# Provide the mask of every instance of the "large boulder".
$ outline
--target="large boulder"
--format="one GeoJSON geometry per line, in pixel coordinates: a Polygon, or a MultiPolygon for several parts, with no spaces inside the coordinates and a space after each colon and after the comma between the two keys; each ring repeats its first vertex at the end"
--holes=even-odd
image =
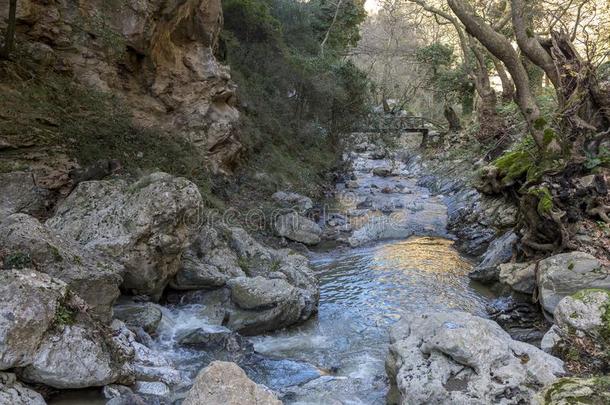
{"type": "Polygon", "coordinates": [[[264,386],[258,385],[249,379],[241,368],[234,363],[216,361],[212,363],[200,372],[197,377],[193,386],[188,393],[182,405],[195,405],[212,404],[235,405],[249,404],[266,405],[281,405],[282,403],[273,393],[264,386]]]}
{"type": "Polygon", "coordinates": [[[87,305],[71,291],[66,284],[45,274],[29,269],[0,271],[0,297],[2,301],[0,321],[0,370],[14,368],[21,379],[28,382],[45,384],[57,388],[82,388],[90,386],[100,386],[120,380],[128,380],[132,373],[128,363],[132,353],[124,348],[123,343],[106,327],[93,320],[83,309],[87,305]]]}
{"type": "Polygon", "coordinates": [[[198,303],[203,304],[213,320],[223,322],[232,330],[245,334],[255,334],[288,326],[305,320],[317,311],[319,296],[318,282],[305,257],[288,250],[278,250],[266,247],[258,242],[243,229],[237,227],[227,228],[219,224],[215,226],[205,226],[184,256],[181,269],[171,282],[171,286],[179,290],[210,289],[215,291],[197,293],[198,303]]]}
{"type": "Polygon", "coordinates": [[[538,262],[537,279],[539,299],[545,311],[550,314],[553,314],[558,303],[565,297],[581,290],[595,288],[610,289],[610,269],[603,266],[596,258],[589,254],[582,252],[575,251],[571,252],[555,255],[542,260],[538,262]]]}
{"type": "Polygon", "coordinates": [[[42,396],[35,391],[25,386],[17,380],[16,375],[11,373],[0,372],[0,404],[13,405],[45,405],[46,403],[42,396]]]}
{"type": "Polygon", "coordinates": [[[297,193],[291,192],[278,191],[272,195],[272,199],[282,207],[296,210],[298,213],[302,214],[309,210],[313,207],[313,203],[310,198],[297,193]]]}
{"type": "Polygon", "coordinates": [[[44,215],[48,208],[47,204],[51,193],[47,190],[39,187],[35,183],[33,174],[26,172],[11,172],[9,173],[0,173],[0,222],[13,213],[25,213],[39,217],[44,215]]]}
{"type": "Polygon", "coordinates": [[[202,204],[202,199],[196,185],[186,179],[174,177],[165,173],[153,173],[132,184],[119,180],[82,182],[58,208],[56,215],[46,222],[49,227],[65,236],[76,240],[88,249],[101,251],[123,264],[125,268],[123,288],[137,294],[144,294],[158,299],[164,288],[180,267],[181,255],[196,234],[197,215],[202,204]]]}
{"type": "Polygon", "coordinates": [[[604,405],[610,403],[610,376],[600,376],[588,378],[566,377],[560,379],[546,387],[535,397],[533,402],[537,405],[604,405]]]}
{"type": "Polygon", "coordinates": [[[296,213],[289,213],[278,216],[275,220],[274,226],[278,235],[294,241],[303,243],[309,245],[313,245],[318,244],[321,240],[322,229],[313,221],[296,213]]]}
{"type": "Polygon", "coordinates": [[[400,321],[391,331],[391,344],[386,362],[386,369],[398,396],[398,402],[402,404],[431,403],[472,404],[487,404],[492,403],[513,404],[528,403],[537,390],[552,382],[564,373],[562,361],[543,352],[532,345],[514,340],[495,322],[462,312],[430,312],[411,316],[400,321]]]}
{"type": "Polygon", "coordinates": [[[189,290],[193,289],[223,287],[230,278],[245,276],[245,274],[240,265],[240,258],[231,245],[231,230],[221,226],[206,225],[200,231],[196,238],[187,249],[183,256],[180,269],[171,282],[171,287],[180,290],[189,290]]]}
{"type": "Polygon", "coordinates": [[[49,276],[30,269],[23,269],[19,270],[0,270],[0,370],[23,366],[32,362],[47,332],[56,322],[56,315],[60,313],[63,303],[67,298],[68,289],[65,283],[53,279],[49,276]]]}
{"type": "Polygon", "coordinates": [[[127,363],[129,352],[122,353],[118,350],[120,346],[114,343],[111,336],[105,336],[100,333],[109,333],[109,331],[102,331],[92,328],[87,325],[71,324],[61,326],[61,331],[56,333],[50,338],[44,340],[38,350],[36,355],[31,363],[19,371],[20,376],[26,381],[44,384],[58,389],[72,389],[106,385],[120,380],[131,372],[127,363]]]}
{"type": "Polygon", "coordinates": [[[41,223],[36,219],[25,214],[13,214],[0,224],[0,244],[7,254],[5,266],[9,266],[20,257],[24,261],[29,262],[21,264],[35,267],[39,271],[46,273],[67,283],[70,288],[86,301],[92,313],[102,320],[109,321],[112,315],[112,306],[120,293],[119,287],[122,281],[123,267],[114,261],[95,252],[85,249],[79,244],[66,237],[62,237],[41,223]]]}
{"type": "Polygon", "coordinates": [[[610,354],[610,290],[590,289],[580,291],[570,296],[563,298],[556,307],[554,313],[555,324],[545,335],[542,341],[541,346],[545,351],[563,353],[570,366],[575,365],[580,368],[586,368],[592,370],[598,369],[605,370],[610,354]]]}

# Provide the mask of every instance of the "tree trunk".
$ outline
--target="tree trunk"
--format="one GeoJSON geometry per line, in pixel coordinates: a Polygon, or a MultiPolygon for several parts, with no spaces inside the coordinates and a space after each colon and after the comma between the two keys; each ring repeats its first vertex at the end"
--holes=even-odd
{"type": "Polygon", "coordinates": [[[452,106],[448,104],[445,104],[444,109],[444,116],[448,123],[448,127],[449,131],[454,132],[461,130],[461,123],[459,117],[452,106]]]}
{"type": "Polygon", "coordinates": [[[493,62],[497,73],[501,81],[502,87],[502,98],[503,102],[508,103],[514,100],[515,95],[515,91],[514,84],[509,76],[506,71],[503,63],[496,58],[492,57],[493,62]]]}
{"type": "MultiPolygon", "coordinates": [[[[516,89],[516,100],[527,123],[530,132],[537,146],[543,151],[547,148],[544,138],[544,130],[547,124],[540,120],[540,111],[535,99],[529,88],[529,79],[526,71],[517,53],[513,48],[511,42],[504,36],[495,31],[492,27],[485,23],[482,18],[477,15],[469,4],[462,0],[447,0],[450,7],[466,28],[467,32],[473,36],[498,59],[503,62],[513,79],[516,89]]],[[[553,150],[557,149],[558,145],[552,145],[553,150]]]]}
{"type": "Polygon", "coordinates": [[[0,58],[5,59],[9,59],[10,55],[13,51],[14,45],[14,41],[16,25],[16,12],[17,0],[10,0],[9,7],[9,12],[8,23],[5,36],[4,47],[0,51],[0,58]]]}

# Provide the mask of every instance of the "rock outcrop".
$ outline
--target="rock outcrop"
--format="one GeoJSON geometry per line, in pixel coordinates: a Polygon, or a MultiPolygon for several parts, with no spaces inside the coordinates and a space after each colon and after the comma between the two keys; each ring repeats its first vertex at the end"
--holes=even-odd
{"type": "Polygon", "coordinates": [[[498,266],[499,270],[499,274],[498,278],[500,282],[510,286],[512,290],[526,294],[532,294],[536,287],[536,262],[525,262],[523,263],[505,263],[498,266]]]}
{"type": "Polygon", "coordinates": [[[386,370],[397,391],[399,404],[437,403],[468,404],[487,404],[492,403],[511,404],[528,403],[537,390],[552,382],[564,373],[562,361],[547,354],[529,344],[513,340],[501,327],[492,321],[461,312],[429,313],[412,316],[401,321],[392,329],[390,350],[386,363],[386,370]]]}
{"type": "MultiPolygon", "coordinates": [[[[110,3],[106,0],[86,0],[78,3],[37,0],[18,1],[17,18],[17,31],[21,49],[42,65],[64,72],[84,84],[120,95],[132,107],[136,121],[143,126],[176,132],[194,145],[193,152],[207,156],[211,167],[218,171],[229,171],[234,165],[242,149],[236,130],[239,114],[236,108],[235,84],[231,83],[229,69],[218,62],[214,54],[218,47],[220,31],[222,27],[222,9],[220,0],[154,1],[145,2],[133,0],[110,3]]],[[[3,30],[9,7],[3,2],[0,11],[0,28],[3,30]]]]}
{"type": "Polygon", "coordinates": [[[205,303],[207,310],[214,313],[211,318],[235,331],[245,334],[255,334],[284,327],[305,320],[317,311],[319,296],[318,281],[309,266],[306,258],[289,250],[277,250],[266,247],[254,240],[243,228],[228,228],[221,224],[205,226],[184,255],[181,268],[172,281],[171,286],[179,290],[213,289],[208,292],[203,290],[191,295],[199,303],[205,303]]]}
{"type": "Polygon", "coordinates": [[[132,184],[117,180],[83,182],[58,206],[56,214],[46,222],[47,226],[62,235],[77,241],[87,249],[100,251],[121,263],[126,268],[122,288],[136,294],[145,294],[157,300],[171,278],[179,271],[182,254],[196,233],[202,198],[195,184],[183,178],[177,178],[165,173],[153,173],[132,184]]]}
{"type": "Polygon", "coordinates": [[[610,269],[603,266],[596,258],[589,254],[575,251],[571,252],[555,255],[542,260],[538,262],[537,276],[538,294],[540,302],[544,309],[548,314],[553,314],[558,303],[565,297],[584,289],[597,288],[610,289],[610,269]]]}
{"type": "Polygon", "coordinates": [[[513,247],[517,240],[516,234],[511,230],[491,242],[485,252],[481,261],[473,270],[469,275],[471,279],[479,281],[483,283],[492,283],[498,281],[500,270],[499,265],[508,262],[512,258],[513,252],[513,247]]]}
{"type": "Polygon", "coordinates": [[[249,379],[241,368],[234,363],[216,361],[212,363],[200,372],[195,381],[195,383],[188,393],[183,403],[185,405],[217,404],[232,405],[252,404],[263,405],[281,405],[282,403],[273,393],[264,386],[258,385],[249,379]]]}
{"type": "Polygon", "coordinates": [[[26,172],[11,172],[9,173],[0,173],[0,222],[10,215],[16,213],[24,213],[39,217],[45,215],[48,208],[49,191],[36,185],[33,174],[26,172]]]}
{"type": "Polygon", "coordinates": [[[5,266],[15,266],[17,261],[22,261],[21,265],[32,266],[37,270],[50,275],[65,282],[69,288],[85,300],[92,313],[105,322],[112,318],[112,306],[120,294],[119,287],[122,282],[123,268],[120,264],[91,250],[84,249],[81,245],[67,237],[62,237],[41,223],[36,219],[25,214],[13,214],[0,224],[0,245],[5,252],[5,266]]]}
{"type": "Polygon", "coordinates": [[[278,235],[294,241],[303,243],[307,245],[317,245],[321,240],[322,228],[312,220],[293,212],[286,214],[280,215],[275,219],[274,226],[278,235]]]}
{"type": "Polygon", "coordinates": [[[80,388],[92,386],[101,386],[120,380],[129,380],[132,372],[129,366],[130,353],[118,338],[114,337],[110,330],[94,321],[82,309],[85,305],[83,301],[71,292],[66,284],[45,274],[29,269],[0,270],[0,300],[2,300],[0,322],[0,370],[15,369],[20,378],[27,382],[40,383],[56,388],[80,388]]]}

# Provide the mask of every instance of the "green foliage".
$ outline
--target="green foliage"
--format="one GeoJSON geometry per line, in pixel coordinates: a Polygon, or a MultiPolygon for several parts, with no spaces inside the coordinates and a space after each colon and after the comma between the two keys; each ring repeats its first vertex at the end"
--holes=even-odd
{"type": "MultiPolygon", "coordinates": [[[[9,139],[23,139],[45,148],[51,153],[58,148],[83,165],[88,165],[104,159],[119,159],[128,173],[136,175],[158,170],[185,177],[197,183],[205,199],[210,195],[211,181],[202,157],[195,152],[189,142],[176,134],[163,133],[153,128],[144,128],[134,125],[131,113],[122,100],[111,94],[76,84],[70,78],[51,73],[42,73],[26,83],[18,84],[15,89],[0,100],[0,108],[11,119],[5,120],[0,119],[0,132],[9,139]]],[[[216,205],[215,201],[209,200],[207,205],[216,205]]]]}
{"type": "Polygon", "coordinates": [[[599,166],[610,167],[610,150],[602,146],[597,154],[586,153],[586,159],[584,163],[585,167],[590,170],[594,169],[599,166]]]}
{"type": "Polygon", "coordinates": [[[15,252],[8,255],[4,258],[4,269],[21,269],[29,267],[32,265],[32,260],[30,256],[27,252],[15,252]]]}
{"type": "Polygon", "coordinates": [[[447,45],[439,43],[432,43],[434,44],[418,49],[416,53],[416,60],[421,63],[428,66],[430,70],[430,74],[428,79],[428,83],[432,88],[436,96],[444,100],[454,103],[460,102],[466,105],[466,110],[471,110],[473,87],[471,82],[468,77],[463,65],[454,66],[455,58],[453,54],[453,48],[447,45]]]}
{"type": "Polygon", "coordinates": [[[360,31],[359,27],[366,17],[363,0],[343,0],[339,3],[338,0],[313,0],[308,3],[312,14],[312,27],[318,41],[320,44],[328,31],[329,36],[325,49],[340,53],[350,46],[355,46],[360,39],[360,31]],[[337,8],[338,4],[340,4],[336,20],[333,25],[333,21],[337,8]]]}
{"type": "MultiPolygon", "coordinates": [[[[353,33],[345,37],[331,36],[323,56],[319,56],[324,16],[328,16],[329,3],[301,2],[294,0],[230,0],[223,3],[225,26],[222,37],[226,54],[226,62],[231,66],[233,78],[238,84],[238,96],[246,107],[243,142],[248,149],[252,168],[269,174],[265,187],[284,187],[288,183],[299,190],[320,182],[320,175],[337,163],[338,136],[342,131],[349,130],[355,121],[366,112],[369,84],[366,76],[351,63],[338,56],[354,39],[353,33]]],[[[331,33],[349,28],[356,31],[360,20],[349,8],[359,4],[347,1],[342,7],[331,33]]]]}
{"type": "Polygon", "coordinates": [[[552,211],[553,207],[553,198],[548,188],[543,186],[541,187],[533,187],[528,190],[529,194],[536,196],[538,200],[537,210],[540,215],[547,215],[552,211]]]}
{"type": "Polygon", "coordinates": [[[59,303],[58,307],[57,305],[54,321],[54,326],[58,327],[75,324],[76,318],[76,311],[70,308],[64,303],[59,303]]]}

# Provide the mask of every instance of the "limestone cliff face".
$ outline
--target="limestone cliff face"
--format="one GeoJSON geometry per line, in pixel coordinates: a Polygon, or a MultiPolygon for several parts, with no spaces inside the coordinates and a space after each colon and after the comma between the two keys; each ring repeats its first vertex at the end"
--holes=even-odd
{"type": "MultiPolygon", "coordinates": [[[[207,156],[212,168],[218,171],[230,171],[241,149],[236,130],[239,113],[236,108],[235,85],[231,82],[229,69],[218,62],[214,55],[223,21],[221,0],[19,0],[17,14],[18,21],[17,34],[19,45],[43,65],[72,74],[76,81],[122,95],[133,110],[137,124],[168,130],[185,137],[207,156]]],[[[0,29],[8,13],[8,0],[0,0],[0,29]]]]}

